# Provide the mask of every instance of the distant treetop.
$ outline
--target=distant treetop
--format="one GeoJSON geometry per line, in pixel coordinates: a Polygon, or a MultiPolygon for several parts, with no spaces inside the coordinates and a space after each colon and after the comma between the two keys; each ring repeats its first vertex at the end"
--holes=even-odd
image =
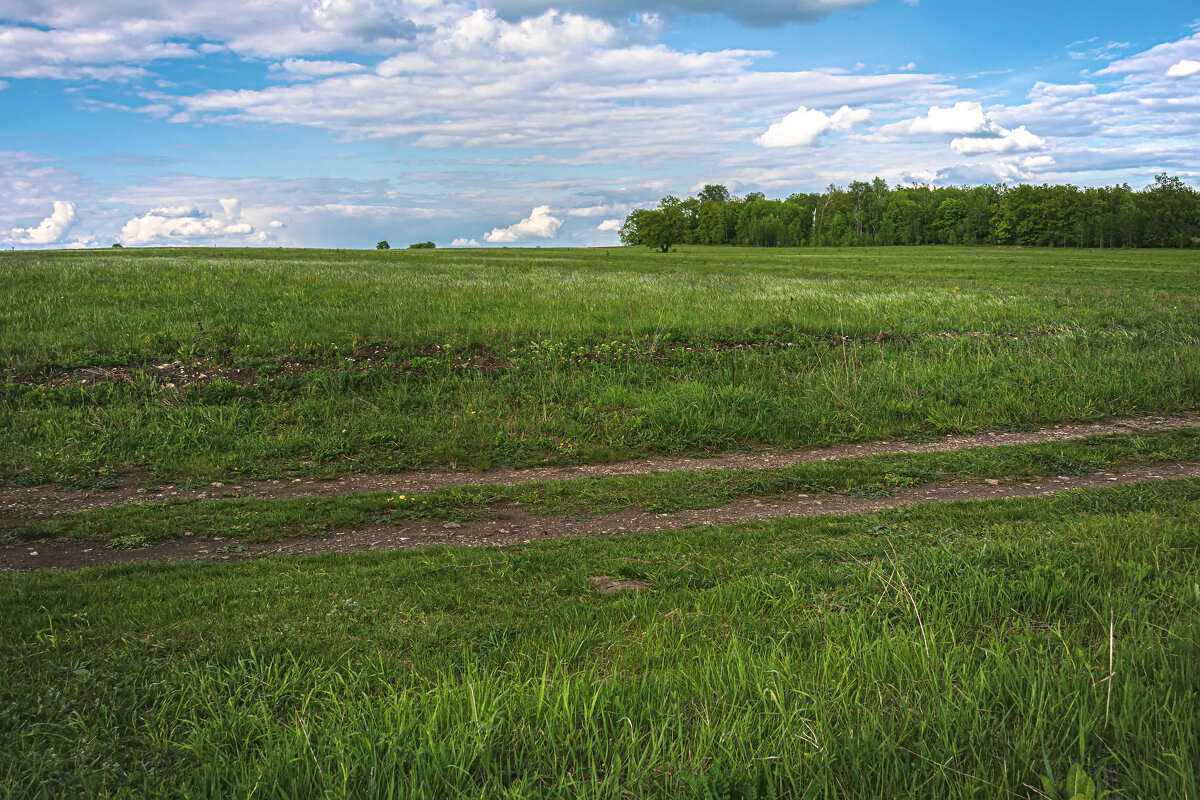
{"type": "Polygon", "coordinates": [[[1143,190],[1135,191],[1127,185],[1083,189],[1070,185],[988,185],[971,187],[889,186],[881,179],[853,182],[846,188],[831,186],[823,193],[794,193],[784,200],[767,198],[758,191],[737,199],[724,185],[708,184],[693,198],[664,197],[656,209],[636,209],[628,215],[620,232],[622,242],[667,252],[676,244],[730,244],[750,246],[860,246],[945,244],[1012,245],[1066,247],[1200,247],[1200,192],[1164,172],[1143,190]]]}

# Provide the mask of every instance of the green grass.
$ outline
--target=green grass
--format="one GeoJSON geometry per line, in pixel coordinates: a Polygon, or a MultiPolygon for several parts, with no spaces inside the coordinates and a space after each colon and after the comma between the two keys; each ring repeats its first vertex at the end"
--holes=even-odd
{"type": "Polygon", "coordinates": [[[0,362],[10,378],[0,397],[0,481],[93,483],[134,468],[161,480],[207,480],[393,470],[447,462],[470,467],[611,461],[655,453],[703,453],[917,435],[1196,408],[1200,383],[1200,264],[1187,252],[916,248],[779,250],[692,248],[665,256],[632,249],[373,252],[200,250],[0,254],[0,362]],[[273,385],[243,387],[221,381],[181,393],[146,375],[128,386],[46,387],[21,384],[53,367],[156,363],[167,358],[272,370],[296,359],[319,368],[300,377],[280,376],[273,385]],[[389,343],[393,363],[422,359],[420,370],[364,369],[344,356],[367,342],[389,343]],[[452,369],[452,358],[482,346],[511,365],[495,373],[452,369]],[[729,344],[756,345],[754,350],[711,350],[729,344]]]}
{"type": "Polygon", "coordinates": [[[266,359],[292,350],[314,355],[384,336],[403,348],[436,344],[520,346],[546,339],[593,343],[622,339],[757,341],[807,334],[871,336],[883,331],[910,336],[932,331],[1022,331],[1050,328],[1165,330],[1182,327],[1195,334],[1198,266],[1195,255],[1185,251],[1026,250],[1005,248],[756,249],[691,247],[666,256],[635,248],[576,250],[536,249],[411,252],[187,249],[0,253],[0,272],[8,289],[0,302],[0,365],[16,366],[55,363],[112,363],[173,354],[172,344],[205,348],[239,327],[239,348],[266,359]]]}
{"type": "Polygon", "coordinates": [[[942,453],[890,455],[803,464],[775,470],[664,472],[633,476],[523,483],[518,485],[451,487],[425,494],[372,492],[336,497],[305,497],[287,500],[215,499],[119,506],[26,523],[3,534],[9,540],[64,538],[99,541],[118,548],[140,547],[179,537],[184,532],[200,537],[231,537],[248,541],[272,541],[288,535],[320,535],[330,531],[417,519],[464,520],[503,515],[512,505],[535,514],[598,514],[635,506],[654,513],[718,507],[744,496],[768,497],[798,492],[886,496],[895,488],[961,479],[1023,479],[1088,474],[1123,466],[1200,460],[1200,427],[1166,434],[1128,434],[1094,437],[1070,442],[976,448],[942,453]]]}
{"type": "Polygon", "coordinates": [[[1180,481],[1017,501],[928,506],[852,518],[787,520],[720,529],[541,544],[499,552],[448,549],[223,565],[157,565],[0,577],[0,784],[8,797],[951,797],[1037,797],[1047,781],[1061,786],[1073,770],[1120,797],[1195,797],[1200,759],[1200,481],[1180,481]],[[649,581],[647,593],[600,595],[586,581],[600,573],[649,581]]]}

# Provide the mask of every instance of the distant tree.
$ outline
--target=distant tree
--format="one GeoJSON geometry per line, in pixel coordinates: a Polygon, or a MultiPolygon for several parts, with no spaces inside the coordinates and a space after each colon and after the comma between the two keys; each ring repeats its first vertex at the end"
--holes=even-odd
{"type": "Polygon", "coordinates": [[[377,243],[376,248],[378,250],[390,250],[390,243],[386,240],[382,240],[377,243]]]}
{"type": "Polygon", "coordinates": [[[731,200],[731,196],[727,188],[723,185],[708,184],[699,192],[697,198],[701,204],[706,203],[718,203],[722,204],[727,203],[731,200]]]}
{"type": "Polygon", "coordinates": [[[672,246],[686,241],[689,231],[687,217],[680,201],[676,198],[669,196],[661,201],[658,209],[638,209],[630,213],[620,231],[621,241],[626,244],[635,245],[644,245],[652,249],[657,249],[664,253],[668,252],[672,246]]]}
{"type": "Polygon", "coordinates": [[[436,244],[432,241],[424,241],[426,242],[413,243],[409,245],[409,249],[436,249],[436,244]]]}
{"type": "Polygon", "coordinates": [[[122,244],[118,242],[119,243],[114,243],[110,246],[113,248],[123,248],[122,244]]]}

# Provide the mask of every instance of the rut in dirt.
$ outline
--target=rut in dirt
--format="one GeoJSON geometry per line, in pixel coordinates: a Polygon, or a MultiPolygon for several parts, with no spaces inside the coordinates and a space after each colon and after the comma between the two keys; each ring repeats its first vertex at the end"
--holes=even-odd
{"type": "Polygon", "coordinates": [[[324,536],[292,537],[269,543],[244,542],[226,537],[202,539],[184,537],[137,550],[112,550],[102,543],[56,540],[0,545],[0,572],[24,572],[50,568],[65,569],[143,562],[196,561],[229,561],[273,555],[302,556],[335,553],[361,553],[433,546],[510,547],[551,539],[609,536],[648,532],[667,533],[684,529],[766,521],[790,517],[858,514],[930,503],[1042,497],[1069,491],[1172,480],[1200,478],[1200,462],[1145,465],[1075,477],[1061,476],[1024,481],[955,481],[894,490],[889,497],[869,498],[830,494],[791,494],[769,497],[743,497],[718,508],[655,514],[636,508],[596,515],[535,515],[518,508],[501,507],[493,518],[463,522],[407,521],[333,532],[324,536]]]}
{"type": "Polygon", "coordinates": [[[495,485],[508,486],[532,482],[642,475],[657,472],[696,472],[721,468],[729,471],[779,469],[799,464],[869,456],[955,451],[974,447],[1037,444],[1076,440],[1091,436],[1138,432],[1167,432],[1200,426],[1200,414],[1149,416],[1110,419],[1098,422],[1060,425],[1026,432],[998,431],[953,435],[929,442],[885,441],[844,444],[831,447],[719,455],[709,458],[677,457],[655,457],[611,464],[520,469],[498,468],[483,473],[440,468],[383,474],[353,474],[330,480],[286,479],[229,484],[215,483],[199,489],[145,488],[126,478],[118,488],[103,490],[64,490],[52,486],[0,488],[0,529],[5,518],[14,521],[123,505],[231,498],[250,498],[273,500],[309,497],[331,497],[370,492],[425,493],[448,487],[495,485]]]}

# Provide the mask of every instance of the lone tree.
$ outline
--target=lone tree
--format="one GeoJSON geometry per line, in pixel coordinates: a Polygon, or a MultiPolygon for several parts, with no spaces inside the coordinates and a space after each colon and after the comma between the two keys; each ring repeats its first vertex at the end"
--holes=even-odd
{"type": "Polygon", "coordinates": [[[669,196],[662,199],[657,209],[637,209],[629,214],[619,233],[622,243],[632,245],[642,245],[668,253],[671,247],[686,240],[688,233],[687,220],[680,201],[676,197],[669,196]]]}
{"type": "Polygon", "coordinates": [[[376,248],[378,250],[390,250],[390,243],[386,240],[382,240],[377,243],[376,248]]]}

